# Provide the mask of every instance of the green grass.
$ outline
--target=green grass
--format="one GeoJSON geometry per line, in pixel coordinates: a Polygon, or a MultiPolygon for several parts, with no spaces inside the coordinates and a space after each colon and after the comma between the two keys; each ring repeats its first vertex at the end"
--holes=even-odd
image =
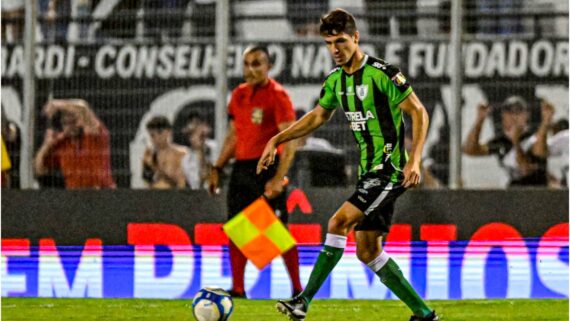
{"type": "MultiPolygon", "coordinates": [[[[111,320],[144,320],[189,321],[194,320],[191,313],[191,302],[187,300],[152,300],[130,299],[48,299],[26,298],[2,298],[2,320],[7,321],[24,320],[28,321],[77,320],[87,321],[96,320],[106,321],[111,320]]],[[[428,304],[435,309],[444,321],[503,321],[510,320],[539,321],[567,321],[569,317],[569,305],[567,300],[474,300],[452,301],[432,301],[428,304]]],[[[364,321],[407,321],[411,313],[400,301],[350,300],[314,300],[306,321],[335,321],[339,320],[364,321]]],[[[236,299],[235,308],[231,321],[286,321],[286,317],[276,312],[274,300],[252,300],[236,299]]]]}

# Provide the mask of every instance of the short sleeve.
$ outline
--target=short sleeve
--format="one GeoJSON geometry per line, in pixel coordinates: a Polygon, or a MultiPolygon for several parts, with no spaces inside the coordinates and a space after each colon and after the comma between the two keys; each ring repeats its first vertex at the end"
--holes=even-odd
{"type": "Polygon", "coordinates": [[[293,104],[288,94],[284,91],[278,92],[275,96],[275,102],[276,106],[275,119],[277,125],[288,122],[296,121],[294,120],[296,119],[293,104]]]}
{"type": "Polygon", "coordinates": [[[385,77],[381,77],[379,84],[380,90],[385,93],[388,97],[390,106],[396,106],[402,102],[413,90],[408,81],[398,67],[389,64],[385,66],[384,73],[385,77]]]}
{"type": "Polygon", "coordinates": [[[323,84],[320,94],[318,102],[320,106],[328,110],[332,110],[337,108],[339,104],[333,88],[333,84],[327,79],[323,84]]]}

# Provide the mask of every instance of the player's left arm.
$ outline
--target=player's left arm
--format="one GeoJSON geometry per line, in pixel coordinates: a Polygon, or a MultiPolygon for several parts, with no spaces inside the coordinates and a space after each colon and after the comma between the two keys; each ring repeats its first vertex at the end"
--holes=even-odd
{"type": "MultiPolygon", "coordinates": [[[[293,162],[297,147],[297,140],[292,140],[284,144],[284,148],[282,152],[279,157],[279,162],[277,167],[275,176],[267,182],[265,189],[265,193],[268,198],[272,198],[278,195],[283,192],[284,187],[283,180],[293,162]]],[[[280,132],[284,131],[287,128],[295,122],[291,121],[289,122],[283,122],[278,125],[280,132]]]]}
{"type": "Polygon", "coordinates": [[[425,141],[429,124],[429,119],[427,111],[419,99],[412,91],[399,105],[400,108],[412,118],[412,129],[413,139],[409,159],[404,168],[404,177],[403,186],[407,188],[418,185],[421,179],[421,160],[423,148],[425,141]]]}

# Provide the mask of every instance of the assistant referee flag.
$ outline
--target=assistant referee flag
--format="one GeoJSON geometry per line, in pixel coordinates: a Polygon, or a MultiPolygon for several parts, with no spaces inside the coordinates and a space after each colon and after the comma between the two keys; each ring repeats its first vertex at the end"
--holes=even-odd
{"type": "Polygon", "coordinates": [[[276,215],[264,197],[260,197],[232,219],[223,225],[223,229],[228,236],[241,251],[257,268],[261,270],[275,258],[295,246],[296,241],[276,215]]]}

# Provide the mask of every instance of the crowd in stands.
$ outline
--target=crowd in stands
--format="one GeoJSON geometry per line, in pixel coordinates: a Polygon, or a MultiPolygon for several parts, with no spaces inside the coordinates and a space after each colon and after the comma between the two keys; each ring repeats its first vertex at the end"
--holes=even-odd
{"type": "MultiPolygon", "coordinates": [[[[215,37],[216,0],[37,0],[39,27],[36,38],[43,41],[84,41],[132,39],[148,41],[168,41],[189,37],[194,39],[215,37]]],[[[428,36],[438,33],[445,34],[449,31],[451,0],[428,1],[422,0],[379,1],[367,0],[271,0],[267,1],[239,0],[230,2],[230,34],[247,40],[273,39],[297,37],[318,37],[318,20],[322,14],[331,8],[338,7],[350,8],[359,17],[364,18],[360,27],[366,35],[375,37],[428,36]]],[[[568,10],[568,3],[563,1],[545,0],[537,2],[518,0],[466,0],[464,11],[466,32],[479,35],[502,34],[567,35],[568,17],[551,14],[568,10]]],[[[2,2],[2,40],[15,43],[22,39],[24,27],[24,0],[7,0],[2,2]]]]}

